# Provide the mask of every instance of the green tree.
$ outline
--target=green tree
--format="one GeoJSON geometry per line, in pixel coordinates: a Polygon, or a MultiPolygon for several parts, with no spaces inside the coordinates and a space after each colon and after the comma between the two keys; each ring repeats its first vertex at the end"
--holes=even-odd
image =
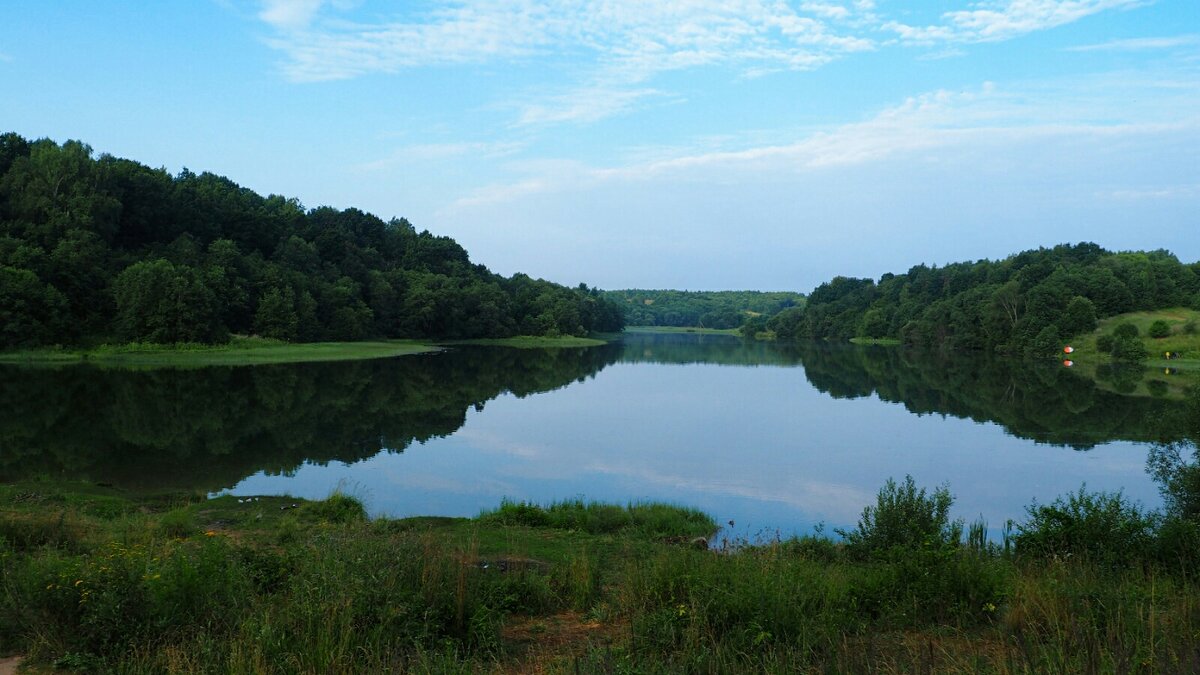
{"type": "Polygon", "coordinates": [[[1115,338],[1111,352],[1112,357],[1117,360],[1134,363],[1144,361],[1149,355],[1147,350],[1140,339],[1126,336],[1115,338]]]}
{"type": "Polygon", "coordinates": [[[185,265],[174,265],[165,259],[135,263],[118,275],[112,287],[117,308],[116,324],[122,337],[129,340],[162,343],[197,342],[220,342],[228,339],[227,330],[220,324],[216,298],[195,269],[185,265]]]}
{"type": "Polygon", "coordinates": [[[1170,325],[1164,320],[1159,319],[1153,322],[1149,328],[1148,333],[1150,337],[1158,339],[1169,337],[1171,330],[1170,325]]]}
{"type": "Polygon", "coordinates": [[[65,319],[68,312],[68,301],[58,290],[40,280],[32,271],[4,266],[0,266],[0,347],[20,347],[64,342],[59,337],[67,327],[65,319]]]}
{"type": "Polygon", "coordinates": [[[291,286],[269,288],[260,299],[254,322],[254,330],[259,336],[289,341],[297,339],[299,332],[299,320],[295,307],[295,294],[291,286]]]}

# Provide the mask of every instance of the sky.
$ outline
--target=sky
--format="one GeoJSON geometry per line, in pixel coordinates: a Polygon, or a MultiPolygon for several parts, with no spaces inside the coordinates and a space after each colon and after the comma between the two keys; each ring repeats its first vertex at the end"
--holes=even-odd
{"type": "Polygon", "coordinates": [[[1187,263],[1200,259],[1200,7],[1198,0],[663,0],[531,1],[211,0],[160,2],[61,1],[6,4],[0,14],[0,127],[31,138],[80,139],[95,150],[170,170],[213,171],[257,192],[298,198],[305,206],[355,207],[454,238],[493,271],[610,288],[809,290],[836,275],[873,277],[923,264],[1002,258],[1024,249],[1090,240],[1112,250],[1170,249],[1187,263]]]}

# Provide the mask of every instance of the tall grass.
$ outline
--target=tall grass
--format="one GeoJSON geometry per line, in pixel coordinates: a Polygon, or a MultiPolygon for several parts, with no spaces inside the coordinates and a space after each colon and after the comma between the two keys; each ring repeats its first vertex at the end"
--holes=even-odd
{"type": "Polygon", "coordinates": [[[840,541],[815,536],[708,551],[686,546],[686,537],[715,530],[713,520],[691,509],[649,504],[618,506],[569,501],[543,506],[508,502],[472,521],[424,521],[424,526],[365,519],[361,500],[342,494],[274,514],[259,530],[207,531],[187,505],[155,514],[125,513],[104,517],[15,512],[0,520],[0,649],[21,651],[37,663],[79,672],[164,673],[492,672],[496,671],[697,673],[718,672],[1200,672],[1200,582],[1195,574],[1200,548],[1179,545],[1190,519],[1147,514],[1118,495],[1080,491],[1044,506],[1033,505],[1009,548],[988,541],[982,520],[966,531],[949,516],[952,499],[947,489],[921,490],[909,481],[886,484],[855,530],[840,541]],[[505,635],[514,618],[547,617],[607,626],[603,641],[550,639],[534,661],[505,635]],[[549,562],[525,558],[533,545],[549,562]],[[1176,559],[1163,556],[1171,543],[1176,559]]]}
{"type": "Polygon", "coordinates": [[[507,525],[573,530],[594,534],[633,533],[648,537],[708,537],[717,531],[717,525],[711,517],[699,510],[659,503],[633,503],[623,506],[579,500],[565,500],[542,506],[521,501],[517,502],[505,499],[496,510],[483,512],[479,517],[480,522],[507,525]]]}

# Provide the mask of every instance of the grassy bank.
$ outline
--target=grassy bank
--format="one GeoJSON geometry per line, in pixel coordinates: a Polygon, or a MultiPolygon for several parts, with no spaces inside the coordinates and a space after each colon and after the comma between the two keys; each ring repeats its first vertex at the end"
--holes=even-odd
{"type": "Polygon", "coordinates": [[[279,497],[205,499],[181,494],[134,499],[108,489],[32,483],[0,487],[0,654],[21,653],[35,665],[85,672],[145,673],[504,672],[963,672],[1194,672],[1200,664],[1200,586],[1196,579],[1196,527],[1175,522],[1170,533],[1115,496],[1079,495],[1037,511],[1003,543],[990,543],[945,518],[948,496],[891,483],[842,542],[813,537],[707,550],[695,540],[716,528],[710,517],[689,509],[659,504],[617,506],[571,501],[545,506],[509,502],[476,518],[365,519],[361,502],[338,493],[319,503],[279,497]]]}
{"type": "Polygon", "coordinates": [[[716,329],[696,327],[649,326],[629,326],[625,328],[625,333],[638,333],[669,334],[682,333],[703,334],[740,335],[737,328],[727,329],[716,329]]]}
{"type": "Polygon", "coordinates": [[[539,336],[517,336],[509,338],[500,338],[459,340],[442,342],[438,344],[453,345],[464,345],[497,346],[515,348],[571,348],[592,347],[606,344],[607,340],[597,337],[581,337],[568,335],[555,337],[539,336]]]}
{"type": "Polygon", "coordinates": [[[849,339],[851,343],[861,345],[871,345],[894,346],[902,345],[902,341],[896,338],[878,338],[857,337],[849,339]]]}
{"type": "Polygon", "coordinates": [[[1076,350],[1068,356],[1074,366],[1095,379],[1101,387],[1127,395],[1182,397],[1189,388],[1200,384],[1200,311],[1182,308],[1129,313],[1110,317],[1099,322],[1095,331],[1084,335],[1075,336],[1066,341],[1076,350]],[[1098,343],[1107,336],[1110,340],[1119,325],[1130,324],[1137,328],[1137,339],[1145,349],[1148,358],[1136,364],[1123,363],[1114,359],[1111,354],[1101,351],[1098,343]],[[1161,320],[1170,332],[1164,337],[1154,337],[1150,334],[1153,325],[1161,320]],[[1166,358],[1166,352],[1172,353],[1172,358],[1166,358]]]}
{"type": "Polygon", "coordinates": [[[101,365],[127,367],[192,367],[221,365],[230,366],[309,362],[355,360],[390,357],[436,351],[438,347],[413,341],[390,340],[386,341],[292,343],[253,337],[236,337],[228,343],[220,345],[186,344],[167,345],[141,344],[104,345],[87,349],[46,349],[0,352],[0,363],[29,364],[64,364],[88,362],[101,365]]]}

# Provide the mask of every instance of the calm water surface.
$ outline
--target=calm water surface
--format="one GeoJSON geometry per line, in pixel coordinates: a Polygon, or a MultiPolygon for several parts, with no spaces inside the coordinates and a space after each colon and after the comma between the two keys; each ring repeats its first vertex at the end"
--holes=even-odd
{"type": "Polygon", "coordinates": [[[286,493],[320,499],[339,486],[363,497],[373,515],[474,515],[506,498],[543,502],[576,496],[607,501],[666,500],[703,508],[742,535],[851,526],[885,479],[911,474],[924,486],[948,483],[957,498],[955,514],[970,519],[983,515],[993,526],[1024,515],[1024,505],[1080,488],[1118,490],[1153,507],[1160,497],[1144,471],[1148,443],[1169,401],[1118,396],[1059,366],[1038,367],[968,355],[934,358],[892,348],[748,343],[727,336],[634,335],[617,344],[582,350],[455,349],[439,354],[354,363],[135,371],[91,368],[5,368],[0,371],[0,481],[45,476],[108,482],[130,489],[185,488],[242,495],[286,493]]]}

